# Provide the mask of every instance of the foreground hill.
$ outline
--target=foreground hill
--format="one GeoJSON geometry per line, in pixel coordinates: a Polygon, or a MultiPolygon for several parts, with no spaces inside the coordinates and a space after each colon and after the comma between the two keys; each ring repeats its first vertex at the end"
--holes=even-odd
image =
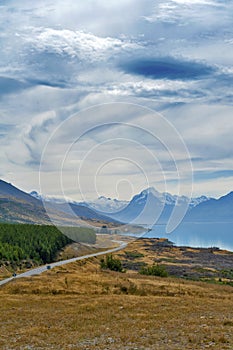
{"type": "MultiPolygon", "coordinates": [[[[1,335],[0,344],[1,349],[67,349],[130,350],[134,349],[147,350],[213,349],[220,350],[233,348],[232,330],[233,326],[233,303],[231,286],[211,284],[205,282],[188,281],[177,278],[165,278],[141,275],[134,271],[122,273],[100,269],[100,260],[92,258],[86,261],[81,261],[51,270],[39,276],[14,281],[0,288],[1,335]]],[[[119,252],[125,258],[128,253],[129,261],[139,259],[139,249],[143,255],[143,259],[150,261],[158,257],[153,248],[155,242],[143,241],[139,240],[126,248],[125,251],[119,252]],[[143,244],[145,253],[142,253],[143,244]]],[[[169,254],[164,252],[164,258],[169,258],[169,254]]]]}

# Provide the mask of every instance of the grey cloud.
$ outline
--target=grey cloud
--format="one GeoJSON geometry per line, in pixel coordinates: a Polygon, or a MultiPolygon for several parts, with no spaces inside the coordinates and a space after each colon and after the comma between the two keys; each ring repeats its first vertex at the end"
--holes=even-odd
{"type": "Polygon", "coordinates": [[[15,93],[26,88],[29,88],[31,85],[27,82],[26,82],[11,78],[2,76],[0,76],[0,96],[2,95],[15,93]]]}
{"type": "Polygon", "coordinates": [[[124,70],[129,73],[140,75],[151,78],[156,79],[181,80],[192,80],[201,79],[209,76],[215,72],[215,69],[205,64],[199,62],[188,60],[177,59],[173,57],[154,57],[149,58],[139,58],[124,62],[119,66],[124,70]]]}

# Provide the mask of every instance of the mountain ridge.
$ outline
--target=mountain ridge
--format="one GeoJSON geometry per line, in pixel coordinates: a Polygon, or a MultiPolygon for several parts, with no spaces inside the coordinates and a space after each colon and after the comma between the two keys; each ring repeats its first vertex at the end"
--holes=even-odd
{"type": "Polygon", "coordinates": [[[45,208],[42,201],[19,189],[10,183],[0,180],[0,221],[7,222],[42,224],[52,224],[64,226],[65,225],[70,226],[79,226],[88,225],[88,221],[96,225],[101,225],[101,222],[115,222],[115,220],[106,216],[100,214],[91,209],[75,205],[71,203],[66,204],[65,208],[62,204],[49,203],[45,208]]]}

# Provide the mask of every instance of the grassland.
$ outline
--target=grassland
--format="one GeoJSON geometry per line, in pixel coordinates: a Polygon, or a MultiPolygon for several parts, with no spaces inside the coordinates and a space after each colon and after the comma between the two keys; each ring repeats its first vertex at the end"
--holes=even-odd
{"type": "MultiPolygon", "coordinates": [[[[118,349],[133,350],[160,349],[165,350],[198,349],[215,349],[220,350],[233,348],[233,287],[226,285],[211,284],[171,277],[163,278],[141,275],[135,270],[129,270],[125,273],[121,273],[100,269],[100,260],[96,258],[74,263],[57,268],[38,276],[20,280],[15,280],[0,289],[1,305],[0,348],[4,350],[15,349],[23,350],[56,349],[118,349]]],[[[150,264],[152,260],[157,258],[155,250],[153,255],[151,249],[145,251],[149,243],[138,240],[130,244],[124,251],[119,252],[118,256],[124,263],[127,253],[131,262],[140,259],[150,264]]],[[[161,252],[165,258],[167,254],[161,252]]],[[[155,246],[153,241],[150,246],[155,246]]]]}

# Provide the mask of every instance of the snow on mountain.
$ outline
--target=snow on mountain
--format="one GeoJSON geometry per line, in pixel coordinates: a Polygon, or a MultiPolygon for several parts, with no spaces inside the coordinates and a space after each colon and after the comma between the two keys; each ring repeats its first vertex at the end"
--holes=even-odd
{"type": "Polygon", "coordinates": [[[188,205],[189,211],[196,207],[200,204],[209,200],[209,197],[203,196],[189,199],[188,197],[184,196],[173,195],[167,192],[162,193],[158,191],[153,187],[149,187],[134,196],[130,202],[116,199],[112,199],[108,197],[101,196],[95,200],[89,201],[77,202],[68,198],[61,198],[53,196],[44,196],[39,194],[35,191],[31,192],[31,195],[36,198],[48,202],[54,205],[61,205],[68,202],[70,204],[78,206],[79,212],[83,207],[97,212],[104,215],[123,222],[133,222],[137,224],[143,223],[152,223],[158,219],[162,222],[166,222],[169,218],[175,206],[188,205]]]}
{"type": "Polygon", "coordinates": [[[81,202],[78,204],[83,205],[84,205],[99,211],[107,213],[113,213],[118,211],[121,210],[127,206],[129,202],[127,201],[115,199],[108,198],[104,196],[100,196],[100,197],[93,201],[87,202],[81,202]]]}
{"type": "Polygon", "coordinates": [[[191,207],[195,207],[203,202],[209,201],[210,199],[209,197],[203,196],[199,196],[201,197],[191,198],[189,206],[191,207]]]}
{"type": "Polygon", "coordinates": [[[208,201],[208,198],[204,196],[196,198],[189,198],[185,196],[181,196],[173,195],[167,192],[160,193],[152,187],[149,187],[133,197],[126,207],[116,213],[111,214],[110,213],[111,217],[123,222],[133,222],[139,224],[143,224],[147,223],[148,225],[152,224],[158,220],[161,223],[167,222],[172,213],[174,208],[177,206],[181,208],[185,206],[190,210],[205,201],[208,201]]]}
{"type": "Polygon", "coordinates": [[[29,192],[31,196],[42,201],[57,203],[65,203],[67,202],[88,207],[102,212],[108,213],[112,213],[117,212],[122,210],[131,202],[138,206],[144,206],[148,199],[148,195],[154,198],[164,205],[178,205],[183,202],[188,203],[189,201],[189,207],[192,208],[198,205],[203,202],[208,201],[210,198],[203,196],[198,197],[189,199],[189,198],[185,196],[181,196],[173,195],[167,192],[160,193],[152,187],[148,187],[150,188],[145,189],[138,194],[133,197],[131,201],[120,200],[107,197],[103,196],[98,197],[96,200],[91,201],[77,202],[70,198],[66,197],[47,196],[40,194],[36,191],[29,192]]]}
{"type": "Polygon", "coordinates": [[[171,205],[180,204],[178,203],[184,202],[189,203],[189,208],[194,207],[205,201],[209,200],[209,198],[205,196],[196,197],[189,199],[188,197],[184,196],[173,195],[167,192],[163,192],[163,193],[159,192],[152,187],[149,187],[133,197],[132,201],[133,201],[139,205],[145,204],[148,198],[148,195],[152,195],[164,204],[171,205]]]}
{"type": "Polygon", "coordinates": [[[54,203],[67,203],[67,202],[72,203],[79,204],[72,199],[67,197],[54,196],[51,196],[40,194],[36,191],[31,191],[30,194],[33,197],[41,201],[44,201],[54,203]]]}

